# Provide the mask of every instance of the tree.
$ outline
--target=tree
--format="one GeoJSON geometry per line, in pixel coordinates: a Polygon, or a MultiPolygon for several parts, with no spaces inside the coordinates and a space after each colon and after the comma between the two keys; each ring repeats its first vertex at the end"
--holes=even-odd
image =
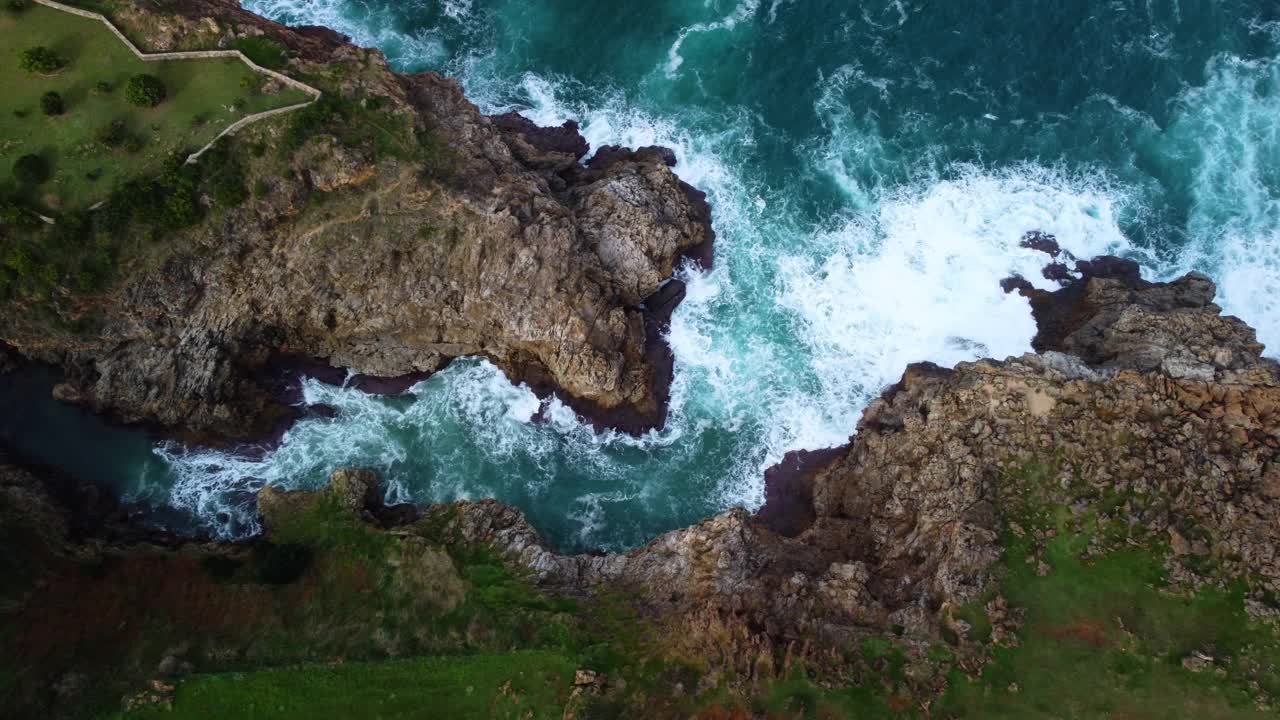
{"type": "Polygon", "coordinates": [[[125,89],[125,97],[130,103],[142,107],[154,107],[164,100],[166,96],[166,88],[160,79],[152,75],[146,74],[140,74],[132,77],[128,82],[125,89]]]}
{"type": "Polygon", "coordinates": [[[63,67],[65,62],[57,53],[45,46],[36,46],[22,51],[20,58],[20,66],[24,71],[40,73],[51,73],[63,67]]]}
{"type": "Polygon", "coordinates": [[[48,116],[55,116],[63,114],[65,110],[64,102],[60,94],[54,91],[50,91],[43,94],[40,100],[41,108],[44,114],[48,116]]]}
{"type": "Polygon", "coordinates": [[[50,173],[47,162],[39,156],[34,154],[28,154],[20,157],[15,163],[13,172],[16,179],[23,185],[36,186],[48,181],[50,173]]]}

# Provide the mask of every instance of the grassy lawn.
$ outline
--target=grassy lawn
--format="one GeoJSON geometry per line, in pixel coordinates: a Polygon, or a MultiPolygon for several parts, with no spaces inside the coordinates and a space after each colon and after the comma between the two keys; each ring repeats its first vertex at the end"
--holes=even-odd
{"type": "Polygon", "coordinates": [[[135,720],[154,718],[181,720],[236,718],[257,719],[365,718],[387,720],[403,718],[514,719],[560,718],[573,687],[575,665],[568,659],[553,652],[523,651],[509,653],[325,666],[303,666],[243,673],[195,676],[179,685],[172,712],[154,706],[115,716],[135,720]]]}
{"type": "Polygon", "coordinates": [[[34,4],[20,13],[0,12],[0,86],[5,88],[0,116],[0,187],[14,185],[13,164],[19,156],[34,153],[44,157],[52,169],[52,178],[37,189],[35,200],[53,211],[83,208],[105,198],[119,182],[157,169],[167,155],[203,146],[225,127],[248,114],[305,101],[309,96],[288,87],[270,96],[257,91],[254,81],[245,88],[245,79],[261,78],[238,59],[208,59],[142,62],[101,23],[34,4]],[[168,97],[155,108],[138,108],[125,101],[124,87],[130,77],[144,72],[163,80],[168,97]],[[39,44],[53,49],[67,62],[63,69],[51,75],[30,74],[19,67],[19,52],[39,44]],[[129,135],[140,141],[140,148],[110,148],[99,140],[100,131],[114,121],[122,121],[129,135]],[[66,107],[64,115],[48,117],[41,112],[40,97],[49,90],[61,94],[66,107]],[[104,82],[109,90],[97,89],[104,82]]]}
{"type": "Polygon", "coordinates": [[[1034,550],[1026,539],[1010,543],[1004,592],[1011,606],[1026,607],[1028,615],[1019,647],[997,649],[993,660],[976,679],[957,672],[939,711],[961,717],[1004,718],[1244,718],[1275,716],[1257,709],[1248,688],[1252,684],[1273,698],[1280,687],[1275,664],[1280,661],[1280,644],[1273,629],[1252,622],[1243,609],[1243,587],[1204,589],[1190,596],[1164,592],[1164,570],[1156,554],[1139,548],[1119,550],[1099,559],[1082,559],[1089,538],[1064,532],[1047,544],[1044,556],[1053,570],[1043,578],[1021,558],[1034,550]],[[1197,651],[1216,659],[1205,669],[1196,673],[1183,667],[1182,660],[1197,651]]]}

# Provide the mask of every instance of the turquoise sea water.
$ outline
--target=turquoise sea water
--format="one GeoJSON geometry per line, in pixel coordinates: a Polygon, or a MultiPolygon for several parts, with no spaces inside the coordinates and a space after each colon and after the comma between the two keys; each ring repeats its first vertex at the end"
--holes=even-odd
{"type": "Polygon", "coordinates": [[[544,125],[577,119],[592,146],[664,144],[677,150],[680,176],[709,194],[719,239],[713,273],[686,272],[690,294],[674,318],[670,339],[677,361],[669,427],[640,438],[592,431],[559,406],[545,425],[531,424],[538,400],[483,361],[461,361],[399,398],[380,398],[308,381],[306,398],[339,409],[337,418],[306,420],[292,429],[279,449],[257,459],[137,441],[100,463],[113,482],[139,501],[195,513],[214,533],[239,534],[254,528],[247,490],[265,483],[314,488],[336,467],[361,464],[382,470],[393,500],[429,501],[493,496],[522,507],[550,540],[566,549],[626,547],[736,504],[753,507],[763,501],[762,471],[789,450],[844,443],[866,403],[913,361],[953,362],[1026,352],[1034,327],[1024,300],[1002,294],[997,281],[1015,271],[1035,279],[1044,256],[1017,246],[1027,230],[1051,231],[1077,257],[1109,252],[1134,257],[1153,280],[1199,268],[1219,279],[1219,303],[1258,328],[1263,341],[1280,348],[1280,4],[1270,0],[1073,0],[810,2],[802,0],[618,0],[608,3],[511,0],[245,0],[246,8],[288,24],[324,24],[383,50],[397,70],[439,70],[460,78],[471,98],[488,113],[515,109],[544,125]]]}

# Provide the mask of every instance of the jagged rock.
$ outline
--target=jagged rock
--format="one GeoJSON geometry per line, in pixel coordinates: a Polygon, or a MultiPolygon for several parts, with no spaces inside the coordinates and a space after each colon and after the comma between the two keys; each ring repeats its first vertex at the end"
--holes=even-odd
{"type": "Polygon", "coordinates": [[[326,492],[337,500],[339,506],[353,513],[359,513],[376,501],[379,482],[377,476],[370,471],[359,469],[339,469],[332,473],[326,492]]]}
{"type": "MultiPolygon", "coordinates": [[[[461,539],[493,545],[547,587],[580,594],[600,587],[632,589],[646,608],[669,625],[670,643],[684,650],[724,657],[741,672],[757,672],[761,653],[780,655],[796,638],[814,638],[809,657],[822,661],[821,646],[842,647],[869,630],[928,640],[957,625],[949,610],[980,600],[993,585],[995,564],[1002,556],[1002,509],[1029,492],[1060,499],[1079,516],[1099,494],[1121,492],[1169,503],[1168,512],[1202,529],[1191,541],[1159,515],[1131,504],[1129,523],[1168,533],[1177,552],[1212,554],[1231,572],[1261,577],[1264,586],[1280,590],[1280,441],[1280,375],[1248,327],[1214,307],[1212,283],[1195,273],[1169,284],[1143,283],[1123,261],[1081,263],[1082,277],[1036,301],[1042,354],[961,364],[949,371],[925,363],[909,367],[900,382],[867,408],[852,444],[809,463],[792,456],[770,475],[769,502],[759,518],[736,509],[666,535],[624,555],[561,556],[544,546],[519,512],[493,502],[464,502],[428,510],[449,522],[461,539]],[[1080,497],[1069,494],[1074,487],[1093,488],[1080,497]],[[787,502],[802,506],[777,513],[787,502]]],[[[985,604],[995,644],[1016,644],[1022,612],[999,597],[985,604]]],[[[1009,524],[1013,533],[1048,541],[1056,533],[1009,524]]],[[[1046,562],[1031,556],[1037,575],[1053,571],[1046,562]]]]}
{"type": "Polygon", "coordinates": [[[1181,664],[1184,668],[1197,674],[1214,668],[1214,658],[1201,652],[1195,652],[1182,659],[1181,664]]]}
{"type": "Polygon", "coordinates": [[[16,314],[0,314],[0,337],[28,356],[62,365],[81,402],[125,421],[153,421],[211,439],[258,436],[296,413],[261,382],[261,372],[276,355],[308,356],[373,377],[435,372],[459,356],[484,356],[543,394],[554,392],[597,423],[636,432],[664,423],[671,359],[661,335],[670,310],[682,295],[663,286],[686,252],[704,256],[712,238],[706,201],[671,172],[669,151],[610,152],[610,162],[587,167],[577,164],[586,144],[572,125],[545,130],[509,116],[486,118],[466,99],[457,83],[432,73],[396,75],[378,52],[355,48],[334,33],[288,29],[247,13],[230,0],[204,0],[167,7],[129,6],[139,23],[151,14],[175,27],[212,17],[223,30],[266,37],[287,47],[299,72],[337,62],[351,67],[338,94],[363,98],[405,128],[405,144],[430,143],[439,150],[435,160],[380,155],[373,143],[351,145],[327,135],[313,136],[293,158],[294,174],[268,180],[270,191],[170,241],[175,255],[95,303],[94,331],[54,334],[16,314]]]}
{"type": "MultiPolygon", "coordinates": [[[[844,651],[875,635],[904,645],[921,658],[930,645],[953,633],[965,672],[977,672],[990,649],[979,646],[960,610],[977,604],[991,626],[990,642],[1001,647],[1018,644],[1024,610],[1000,595],[998,565],[1004,528],[1038,546],[1017,560],[1029,563],[1037,574],[1053,571],[1044,560],[1043,547],[1058,534],[1010,511],[1031,500],[1069,509],[1073,518],[1107,514],[1153,548],[1172,547],[1166,560],[1170,582],[1189,586],[1204,580],[1181,563],[1188,555],[1210,557],[1220,572],[1251,580],[1246,609],[1259,618],[1275,616],[1263,599],[1280,590],[1280,367],[1261,356],[1252,332],[1233,318],[1222,318],[1198,275],[1165,284],[1136,283],[1132,274],[1116,264],[1092,263],[1039,314],[1043,336],[1063,348],[1004,360],[963,363],[948,371],[928,363],[909,366],[902,379],[867,408],[853,442],[829,453],[787,459],[788,465],[768,475],[770,502],[808,504],[781,516],[802,519],[780,528],[777,517],[755,516],[737,508],[658,538],[628,553],[565,556],[544,544],[520,511],[494,501],[462,501],[404,515],[445,545],[489,546],[521,574],[550,592],[588,598],[597,593],[626,597],[661,629],[660,642],[679,656],[700,658],[726,677],[759,678],[787,672],[797,662],[846,670],[844,651]],[[1207,376],[1187,376],[1172,357],[1212,367],[1207,376]],[[1123,504],[1099,506],[1098,498],[1124,496],[1123,504]],[[1087,268],[1111,268],[1106,278],[1087,268]]],[[[388,556],[395,587],[432,608],[455,608],[464,585],[446,552],[413,535],[413,527],[395,531],[398,551],[388,556]]],[[[259,505],[268,539],[287,515],[330,497],[354,515],[371,521],[386,514],[379,509],[375,478],[363,471],[336,472],[327,490],[302,494],[263,488],[259,505]]],[[[21,483],[5,492],[21,501],[21,483]]],[[[1108,551],[1096,537],[1091,555],[1108,551]]]]}
{"type": "Polygon", "coordinates": [[[332,192],[365,184],[377,176],[377,166],[361,149],[348,147],[329,134],[311,138],[293,160],[299,171],[305,173],[310,186],[322,192],[332,192]]]}

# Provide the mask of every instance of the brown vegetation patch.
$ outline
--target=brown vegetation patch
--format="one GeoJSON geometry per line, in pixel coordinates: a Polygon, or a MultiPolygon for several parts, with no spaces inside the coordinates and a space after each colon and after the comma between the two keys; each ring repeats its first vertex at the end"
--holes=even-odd
{"type": "Polygon", "coordinates": [[[1050,626],[1044,630],[1044,634],[1057,640],[1075,639],[1096,648],[1105,647],[1109,641],[1108,634],[1104,626],[1095,621],[1087,620],[1077,622],[1065,625],[1050,626]]]}

